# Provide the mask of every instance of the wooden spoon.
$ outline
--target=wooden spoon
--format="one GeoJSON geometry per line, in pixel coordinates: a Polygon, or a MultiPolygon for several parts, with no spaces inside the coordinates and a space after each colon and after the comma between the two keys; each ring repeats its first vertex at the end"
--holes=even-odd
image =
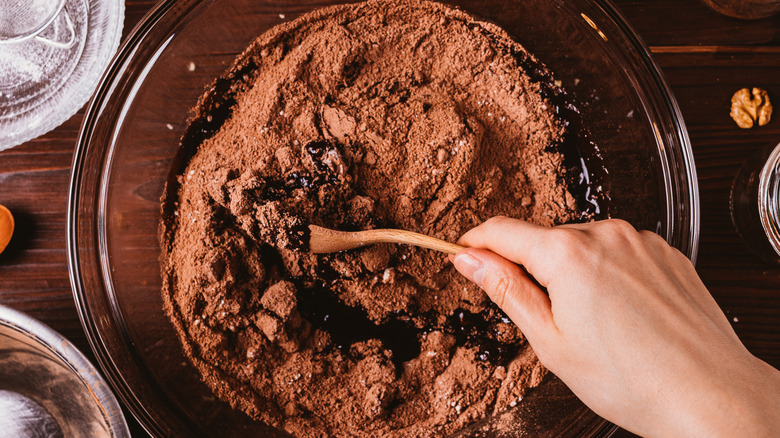
{"type": "Polygon", "coordinates": [[[0,204],[0,254],[4,251],[11,239],[14,229],[14,220],[12,215],[10,211],[4,206],[0,204]]]}
{"type": "Polygon", "coordinates": [[[332,230],[314,225],[309,226],[310,233],[309,248],[312,253],[330,253],[353,249],[377,243],[396,243],[413,245],[450,254],[455,254],[461,251],[464,247],[429,236],[405,230],[391,229],[376,229],[363,231],[349,232],[332,230]]]}

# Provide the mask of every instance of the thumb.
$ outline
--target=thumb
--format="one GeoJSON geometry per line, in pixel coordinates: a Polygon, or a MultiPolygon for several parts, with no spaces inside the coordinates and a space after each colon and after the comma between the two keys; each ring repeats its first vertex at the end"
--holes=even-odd
{"type": "Polygon", "coordinates": [[[494,302],[512,319],[533,343],[533,337],[538,339],[551,330],[557,330],[553,320],[550,299],[540,287],[516,264],[488,250],[473,248],[467,248],[454,256],[453,261],[454,266],[460,273],[483,289],[494,302]]]}

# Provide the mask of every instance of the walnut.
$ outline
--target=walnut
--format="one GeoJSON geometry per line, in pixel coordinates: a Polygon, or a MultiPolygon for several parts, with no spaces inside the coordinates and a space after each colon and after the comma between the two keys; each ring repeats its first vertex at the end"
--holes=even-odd
{"type": "Polygon", "coordinates": [[[731,111],[730,115],[740,128],[749,129],[753,127],[756,123],[760,126],[766,125],[771,118],[772,108],[767,92],[759,88],[752,88],[752,94],[748,88],[744,88],[737,91],[733,96],[731,102],[731,111]]]}

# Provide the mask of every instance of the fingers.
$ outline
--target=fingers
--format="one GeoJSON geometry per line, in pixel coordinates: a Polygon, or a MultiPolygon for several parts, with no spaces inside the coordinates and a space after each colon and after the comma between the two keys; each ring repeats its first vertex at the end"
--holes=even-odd
{"type": "Polygon", "coordinates": [[[550,278],[555,275],[556,268],[551,270],[549,261],[554,250],[550,242],[551,240],[550,233],[553,229],[536,225],[520,220],[503,217],[494,217],[464,234],[458,243],[471,248],[485,248],[511,261],[524,266],[542,285],[547,286],[550,278]]]}
{"type": "Polygon", "coordinates": [[[455,255],[453,262],[456,269],[483,289],[494,302],[516,323],[529,339],[540,338],[547,335],[551,330],[556,329],[553,321],[550,301],[548,297],[526,274],[518,265],[492,252],[483,249],[469,248],[455,255]]]}
{"type": "Polygon", "coordinates": [[[489,219],[483,223],[467,232],[459,239],[458,243],[466,245],[470,247],[481,247],[489,245],[500,247],[507,256],[519,255],[523,252],[518,250],[519,246],[526,246],[529,241],[537,238],[546,228],[525,221],[502,216],[498,216],[489,219]],[[517,242],[516,239],[522,238],[526,239],[525,242],[517,242]],[[525,243],[522,245],[518,245],[518,243],[525,243]]]}
{"type": "Polygon", "coordinates": [[[639,242],[641,235],[626,221],[614,219],[582,224],[567,224],[550,228],[536,225],[520,220],[503,217],[495,217],[469,231],[460,238],[459,243],[467,247],[488,249],[497,254],[525,267],[530,274],[542,285],[549,288],[554,281],[560,281],[574,274],[578,267],[582,271],[599,266],[599,260],[614,256],[613,251],[619,250],[629,254],[639,242]]]}

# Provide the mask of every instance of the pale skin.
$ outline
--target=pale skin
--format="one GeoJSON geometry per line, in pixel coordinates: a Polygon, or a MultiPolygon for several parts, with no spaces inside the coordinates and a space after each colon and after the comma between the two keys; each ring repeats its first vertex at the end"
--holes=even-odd
{"type": "Polygon", "coordinates": [[[450,259],[461,273],[481,287],[523,331],[542,363],[562,380],[589,407],[603,417],[635,433],[647,437],[733,436],[770,437],[780,432],[780,372],[752,355],[737,337],[730,324],[698,276],[690,260],[654,233],[636,230],[625,221],[615,220],[548,228],[498,216],[464,234],[459,243],[469,247],[450,259]],[[528,274],[547,290],[540,288],[528,274]]]}

